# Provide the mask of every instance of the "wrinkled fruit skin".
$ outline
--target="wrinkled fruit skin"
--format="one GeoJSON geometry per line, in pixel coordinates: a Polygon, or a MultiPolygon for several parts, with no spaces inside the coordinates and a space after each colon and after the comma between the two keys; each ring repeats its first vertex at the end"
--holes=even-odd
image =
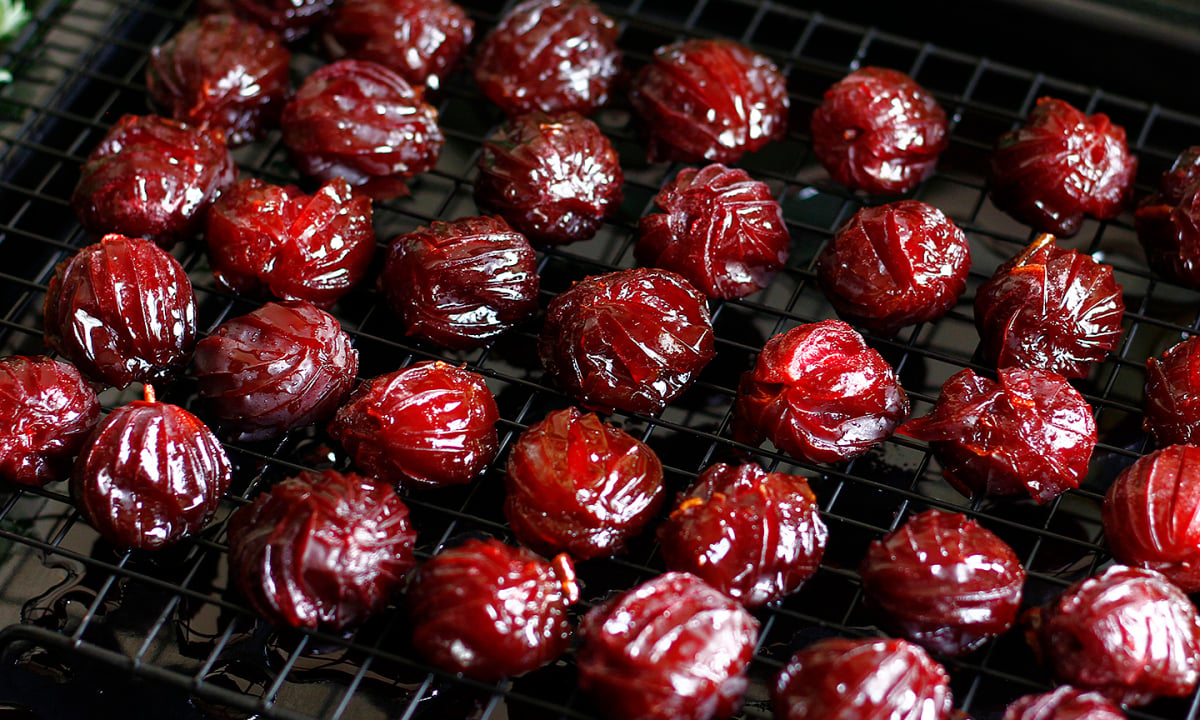
{"type": "Polygon", "coordinates": [[[334,11],[332,18],[324,25],[321,38],[327,55],[335,60],[347,57],[374,62],[385,66],[398,73],[413,86],[423,86],[431,92],[439,89],[443,78],[448,77],[459,65],[474,35],[474,23],[460,6],[450,0],[344,0],[334,11]]]}
{"type": "Polygon", "coordinates": [[[859,720],[863,718],[895,720],[950,720],[952,707],[952,696],[946,671],[919,646],[900,639],[885,640],[832,638],[818,641],[794,655],[777,677],[773,698],[774,720],[859,720]]]}
{"type": "Polygon", "coordinates": [[[798,326],[767,341],[753,368],[742,375],[734,408],[734,439],[756,446],[764,437],[790,456],[815,462],[838,462],[856,457],[891,435],[910,410],[909,400],[890,365],[849,325],[836,319],[798,326]]]}
{"type": "Polygon", "coordinates": [[[965,289],[971,261],[965,234],[937,208],[917,200],[904,200],[882,206],[862,208],[839,229],[818,258],[817,276],[820,286],[842,319],[882,336],[892,336],[903,326],[938,320],[955,305],[965,289]]]}
{"type": "Polygon", "coordinates": [[[323,308],[331,306],[363,278],[374,255],[375,243],[370,199],[353,191],[349,183],[340,177],[328,181],[310,197],[294,186],[278,187],[254,178],[239,182],[219,198],[207,212],[206,239],[209,258],[216,282],[238,294],[305,300],[323,308]]]}
{"type": "Polygon", "coordinates": [[[1086,115],[1062,100],[1042,97],[1022,127],[1004,134],[997,141],[991,158],[989,182],[991,197],[997,207],[1037,230],[1063,236],[1076,234],[1085,215],[1101,219],[1115,218],[1128,204],[1132,197],[1138,159],[1127,150],[1125,131],[1103,114],[1086,115]]]}
{"type": "Polygon", "coordinates": [[[475,202],[484,211],[499,214],[514,228],[537,244],[556,245],[590,239],[621,204],[623,176],[617,153],[594,122],[573,111],[552,115],[534,112],[508,120],[485,144],[478,164],[479,174],[475,186],[475,202]]]}
{"type": "Polygon", "coordinates": [[[1036,695],[1029,695],[1019,698],[1008,706],[1002,720],[1125,720],[1125,716],[1119,707],[1099,693],[1087,692],[1063,685],[1050,692],[1036,695]]]}
{"type": "Polygon", "coordinates": [[[668,572],[589,610],[579,629],[584,642],[577,654],[580,687],[597,700],[598,707],[612,720],[703,720],[727,718],[739,709],[748,684],[746,673],[757,641],[759,622],[740,605],[689,573],[668,572]]]}
{"type": "Polygon", "coordinates": [[[678,274],[656,269],[637,268],[586,278],[555,297],[549,304],[539,342],[539,353],[544,367],[563,389],[576,397],[586,408],[609,413],[615,408],[648,414],[658,413],[689,386],[715,354],[714,335],[705,298],[678,274]]]}
{"type": "Polygon", "coordinates": [[[352,391],[358,368],[358,355],[336,318],[301,300],[267,304],[244,316],[228,320],[197,344],[193,365],[199,391],[222,433],[238,441],[262,441],[331,417],[352,391]]]}
{"type": "Polygon", "coordinates": [[[678,272],[710,298],[740,298],[766,287],[788,259],[791,239],[783,219],[781,208],[766,183],[754,180],[743,170],[712,164],[700,169],[685,168],[655,196],[655,205],[664,212],[644,216],[640,221],[635,256],[639,263],[678,272]]]}
{"type": "Polygon", "coordinates": [[[1000,538],[963,514],[930,510],[910,518],[902,527],[870,545],[860,570],[864,592],[883,617],[884,626],[934,652],[950,656],[965,655],[1009,630],[1014,624],[1021,601],[1025,572],[1015,552],[1000,538]]]}
{"type": "Polygon", "coordinates": [[[785,80],[777,68],[766,58],[733,41],[721,39],[695,39],[657,48],[652,62],[644,66],[634,78],[629,99],[649,134],[651,160],[708,161],[730,164],[736,163],[743,153],[753,151],[785,135],[789,103],[785,80]]]}
{"type": "Polygon", "coordinates": [[[408,334],[449,349],[469,349],[479,347],[533,316],[538,308],[539,279],[536,254],[525,237],[511,229],[503,220],[487,217],[467,217],[447,223],[438,221],[395,239],[389,248],[378,284],[389,306],[403,321],[408,334]]]}
{"type": "Polygon", "coordinates": [[[627,540],[639,534],[648,522],[654,518],[664,498],[663,469],[659,458],[648,446],[617,427],[602,422],[594,413],[583,413],[574,407],[550,412],[545,419],[532,425],[518,437],[508,456],[504,513],[519,542],[545,555],[564,552],[579,560],[616,555],[623,551],[627,540]]]}
{"type": "Polygon", "coordinates": [[[1070,488],[1077,488],[1085,476],[1098,437],[1091,406],[1062,376],[1040,369],[1000,369],[997,382],[977,375],[968,367],[947,380],[931,413],[905,423],[898,432],[929,443],[947,481],[965,496],[1030,494],[1037,503],[1046,503],[1070,488]]]}
{"type": "Polygon", "coordinates": [[[997,269],[994,275],[979,288],[975,300],[975,319],[984,355],[999,367],[1040,367],[1070,378],[1086,377],[1093,363],[1101,362],[1120,342],[1124,305],[1121,285],[1115,281],[1111,267],[1097,262],[1087,255],[1058,247],[1052,235],[1040,235],[1031,245],[997,269]]]}
{"type": "Polygon", "coordinates": [[[817,571],[829,534],[819,515],[816,497],[803,477],[782,473],[767,473],[755,464],[736,466],[716,464],[703,471],[688,493],[681,495],[676,508],[658,530],[661,551],[668,569],[691,572],[749,608],[759,607],[793,593],[817,571]]]}
{"type": "Polygon", "coordinates": [[[80,179],[72,194],[71,205],[83,226],[94,235],[114,233],[135,237],[145,237],[167,248],[195,234],[202,224],[205,212],[216,196],[235,181],[237,170],[221,131],[198,127],[163,117],[125,115],[111,128],[80,169],[80,179]]]}
{"type": "Polygon", "coordinates": [[[1135,212],[1135,226],[1138,238],[1145,251],[1147,262],[1153,270],[1167,278],[1192,288],[1200,288],[1200,146],[1193,146],[1181,153],[1169,171],[1165,172],[1160,180],[1159,191],[1144,199],[1135,212]]]}
{"type": "Polygon", "coordinates": [[[147,89],[152,102],[163,114],[188,123],[222,130],[229,146],[242,145],[264,135],[268,127],[276,124],[290,90],[289,68],[290,52],[274,34],[254,24],[231,15],[211,15],[189,22],[167,42],[152,49],[146,76],[147,89]]]}
{"type": "Polygon", "coordinates": [[[382,200],[407,195],[409,191],[404,181],[434,167],[445,139],[437,123],[437,110],[423,101],[423,91],[408,84],[401,76],[381,65],[367,61],[340,60],[320,68],[306,78],[282,114],[283,139],[297,168],[302,173],[326,182],[340,176],[375,200],[382,200]]]}
{"type": "Polygon", "coordinates": [[[76,507],[104,539],[120,548],[157,551],[203,529],[214,514],[231,480],[231,464],[218,440],[198,417],[175,405],[145,400],[122,406],[105,417],[88,438],[77,459],[69,484],[76,507]]]}
{"type": "Polygon", "coordinates": [[[340,630],[357,625],[386,609],[389,600],[403,589],[408,572],[416,565],[413,550],[417,533],[409,521],[409,510],[390,486],[355,474],[326,470],[321,473],[306,471],[280,482],[229,517],[230,569],[234,581],[258,614],[279,627],[340,630]]]}
{"type": "Polygon", "coordinates": [[[1113,565],[1098,576],[1077,583],[1068,588],[1061,597],[1033,618],[1034,632],[1042,654],[1060,681],[1080,688],[1095,690],[1121,704],[1144,705],[1159,696],[1186,696],[1195,689],[1200,673],[1200,627],[1195,608],[1181,590],[1156,571],[1113,565]]]}
{"type": "Polygon", "coordinates": [[[176,259],[149,241],[109,234],[58,265],[48,287],[44,308],[45,344],[67,357],[88,377],[122,388],[134,381],[147,382],[165,378],[188,359],[196,342],[196,304],[190,279],[176,259]]]}
{"type": "Polygon", "coordinates": [[[1144,398],[1143,428],[1152,434],[1158,447],[1164,447],[1175,444],[1200,444],[1200,337],[1191,337],[1169,348],[1161,358],[1147,358],[1144,398]]]}
{"type": "Polygon", "coordinates": [[[481,42],[471,71],[483,94],[511,117],[534,111],[547,112],[575,111],[586,115],[605,103],[612,85],[620,69],[621,54],[617,47],[617,30],[614,22],[588,0],[527,0],[514,8],[481,42]]]}
{"type": "Polygon", "coordinates": [[[232,14],[279,34],[284,41],[293,43],[303,38],[319,23],[324,20],[335,3],[335,0],[200,0],[196,12],[201,15],[216,13],[232,14]]]}
{"type": "Polygon", "coordinates": [[[1194,520],[1200,512],[1200,447],[1189,445],[1173,445],[1144,456],[1120,473],[1107,492],[1102,511],[1105,537],[1115,559],[1125,564],[1152,569],[1161,573],[1188,594],[1200,592],[1200,528],[1194,520]]]}
{"type": "Polygon", "coordinates": [[[939,155],[950,144],[947,116],[933,96],[906,74],[888,68],[864,67],[851,73],[828,89],[821,104],[810,118],[813,148],[819,160],[835,181],[852,190],[860,190],[873,194],[899,194],[909,192],[933,173],[939,155]]]}
{"type": "Polygon", "coordinates": [[[567,608],[577,600],[579,592],[570,558],[560,554],[551,563],[523,548],[511,546],[494,539],[472,539],[458,546],[443,550],[419,567],[407,594],[413,646],[424,659],[446,672],[457,673],[482,682],[494,682],[504,677],[520,675],[553,662],[566,652],[573,632],[567,608]]]}
{"type": "Polygon", "coordinates": [[[329,433],[344,446],[359,469],[384,481],[407,487],[433,487],[467,483],[489,465],[498,451],[497,424],[499,413],[494,397],[480,375],[439,361],[427,361],[363,382],[337,414],[329,427],[329,433]]]}
{"type": "Polygon", "coordinates": [[[8,356],[0,359],[0,478],[25,485],[40,486],[68,478],[75,456],[100,418],[100,405],[93,390],[73,365],[43,356],[8,356]]]}

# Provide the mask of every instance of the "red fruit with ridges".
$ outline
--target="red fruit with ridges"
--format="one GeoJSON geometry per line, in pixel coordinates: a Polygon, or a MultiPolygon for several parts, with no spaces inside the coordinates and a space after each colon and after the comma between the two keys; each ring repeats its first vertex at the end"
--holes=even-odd
{"type": "Polygon", "coordinates": [[[1171,168],[1161,176],[1159,191],[1142,200],[1135,213],[1135,225],[1137,236],[1145,251],[1147,261],[1151,268],[1165,277],[1193,288],[1200,288],[1200,146],[1193,146],[1181,153],[1171,168]]]}
{"type": "Polygon", "coordinates": [[[202,15],[216,13],[233,14],[269,30],[277,32],[286,42],[293,43],[305,37],[313,28],[327,17],[336,0],[200,0],[196,12],[202,15]]]}
{"type": "Polygon", "coordinates": [[[1150,357],[1146,362],[1146,379],[1144,395],[1143,428],[1152,434],[1158,447],[1164,447],[1175,444],[1200,444],[1200,337],[1191,337],[1169,348],[1161,358],[1150,357]]]}
{"type": "Polygon", "coordinates": [[[71,364],[42,356],[11,356],[0,359],[0,478],[25,485],[43,486],[50,482],[66,479],[75,456],[100,418],[100,405],[92,388],[71,364]]]}
{"type": "Polygon", "coordinates": [[[1002,720],[1127,720],[1119,707],[1099,693],[1082,691],[1068,686],[1061,686],[1050,692],[1036,695],[1027,695],[1017,699],[1007,707],[1002,720]]]}

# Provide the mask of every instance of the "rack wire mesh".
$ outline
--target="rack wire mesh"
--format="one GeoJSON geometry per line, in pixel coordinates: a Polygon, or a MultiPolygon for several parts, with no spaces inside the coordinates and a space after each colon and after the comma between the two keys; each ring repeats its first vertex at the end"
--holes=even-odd
{"type": "MultiPolygon", "coordinates": [[[[82,522],[63,486],[0,490],[0,667],[31,669],[48,684],[136,682],[146,698],[167,687],[187,701],[173,710],[182,717],[363,718],[593,718],[598,708],[576,690],[571,658],[514,680],[487,686],[437,673],[418,659],[408,646],[406,622],[398,606],[350,635],[276,631],[257,620],[228,582],[224,528],[228,514],[271,483],[304,468],[346,464],[341,452],[320,430],[309,429],[272,444],[227,444],[237,475],[221,511],[207,532],[156,555],[116,551],[82,522]]],[[[744,449],[730,439],[729,416],[738,376],[770,336],[797,324],[835,316],[814,283],[814,259],[837,227],[868,201],[832,183],[808,149],[807,119],[826,88],[854,67],[876,64],[904,70],[936,95],[952,119],[952,137],[936,174],[913,194],[945,211],[969,235],[973,264],[967,293],[946,319],[868,341],[897,367],[918,415],[927,412],[945,379],[965,366],[987,371],[978,361],[970,301],[977,286],[1031,238],[1030,230],[993,208],[982,173],[994,138],[1020,122],[1040,95],[1058,96],[1090,112],[1105,112],[1128,130],[1144,193],[1182,148],[1200,139],[1200,119],[1160,106],[767,0],[704,0],[677,6],[645,0],[599,3],[617,21],[628,67],[637,68],[661,45],[691,36],[732,36],[774,59],[789,80],[792,128],[786,139],[744,159],[743,166],[770,185],[783,207],[794,245],[790,264],[768,289],[746,299],[712,304],[719,355],[694,388],[656,418],[617,413],[610,419],[648,442],[665,462],[670,493],[686,488],[702,468],[744,449]]],[[[897,437],[843,467],[810,466],[764,448],[756,453],[765,466],[810,476],[832,536],[822,569],[797,595],[759,613],[763,626],[743,717],[767,717],[770,680],[794,650],[823,635],[873,635],[875,618],[863,607],[856,568],[866,544],[928,506],[967,512],[1011,543],[1029,569],[1026,604],[1039,604],[1108,561],[1098,520],[1099,500],[1116,473],[1150,448],[1139,422],[1145,359],[1197,330],[1200,296],[1149,274],[1126,215],[1111,222],[1089,221],[1070,245],[1114,266],[1126,296],[1125,334],[1118,352],[1076,385],[1094,407],[1101,438],[1084,486],[1051,503],[967,501],[945,485],[924,444],[897,437]]],[[[147,54],[191,18],[190,4],[126,0],[44,0],[31,23],[0,57],[17,78],[0,97],[0,354],[43,353],[40,307],[53,266],[89,241],[67,206],[83,158],[121,113],[147,113],[143,78],[147,54]]],[[[482,350],[450,354],[405,338],[369,282],[341,301],[334,311],[361,351],[363,378],[434,356],[463,363],[487,377],[502,412],[500,459],[471,485],[409,495],[422,558],[464,533],[511,536],[500,513],[504,451],[521,430],[570,400],[550,386],[530,352],[537,327],[521,329],[482,350]]],[[[437,168],[416,181],[410,198],[376,205],[376,228],[381,243],[431,221],[476,214],[471,188],[481,143],[503,119],[460,71],[437,100],[447,143],[437,168]]],[[[626,173],[624,206],[594,240],[540,253],[544,301],[585,275],[631,266],[635,225],[679,165],[652,164],[620,101],[595,117],[619,150],[626,173]]],[[[1016,630],[962,660],[947,660],[958,708],[978,718],[995,716],[1015,696],[1050,686],[1016,630]]],[[[580,564],[587,605],[663,570],[652,538],[643,536],[623,557],[580,564]]],[[[200,242],[174,250],[195,284],[203,332],[255,306],[215,286],[200,242]]],[[[296,181],[277,134],[236,153],[242,171],[275,182],[296,181]]],[[[1165,700],[1129,713],[1134,718],[1197,718],[1199,699],[1165,700]]],[[[482,36],[508,8],[496,2],[465,0],[482,36]]],[[[159,394],[198,412],[193,379],[185,376],[159,394]]],[[[292,67],[298,79],[323,61],[301,50],[292,67]]],[[[109,410],[131,398],[112,389],[101,397],[109,410]]]]}

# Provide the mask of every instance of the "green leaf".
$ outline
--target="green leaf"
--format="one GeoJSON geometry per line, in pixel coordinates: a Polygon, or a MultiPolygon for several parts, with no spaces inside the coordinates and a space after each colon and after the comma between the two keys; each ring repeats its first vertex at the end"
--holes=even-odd
{"type": "Polygon", "coordinates": [[[29,21],[30,15],[25,6],[23,0],[0,0],[0,39],[12,36],[29,21]]]}

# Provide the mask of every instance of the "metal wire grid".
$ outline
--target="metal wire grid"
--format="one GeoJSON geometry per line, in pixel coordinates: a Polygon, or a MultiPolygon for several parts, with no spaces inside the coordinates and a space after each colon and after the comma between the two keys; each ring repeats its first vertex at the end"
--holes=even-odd
{"type": "MultiPolygon", "coordinates": [[[[571,659],[494,687],[446,677],[413,658],[401,609],[396,609],[345,638],[319,633],[273,633],[253,616],[227,582],[223,528],[227,514],[272,482],[303,468],[346,462],[319,432],[308,430],[271,445],[226,445],[238,472],[215,524],[200,536],[156,556],[114,551],[78,518],[63,487],[7,489],[0,499],[0,540],[9,543],[7,560],[0,562],[0,649],[6,662],[58,665],[87,663],[188,692],[201,713],[253,713],[278,718],[594,717],[596,706],[576,692],[571,659]]],[[[967,294],[946,319],[871,341],[898,369],[918,415],[927,412],[945,379],[965,366],[980,370],[970,305],[977,286],[1031,238],[1028,230],[1000,213],[987,201],[982,169],[994,138],[1023,119],[1039,95],[1057,95],[1090,112],[1105,112],[1126,128],[1142,164],[1143,193],[1179,151],[1200,136],[1200,120],[1165,108],[776,3],[751,0],[709,0],[672,9],[652,0],[601,3],[619,23],[628,67],[638,67],[658,45],[693,36],[732,36],[773,58],[789,79],[793,131],[742,164],[774,189],[794,238],[792,260],[770,288],[745,300],[712,304],[719,355],[696,386],[656,419],[617,413],[612,419],[652,445],[663,459],[671,492],[684,489],[702,468],[744,449],[729,440],[728,419],[737,378],[771,334],[834,314],[813,283],[815,258],[834,230],[866,201],[829,182],[808,149],[807,118],[827,87],[855,66],[882,65],[907,71],[937,96],[953,119],[953,136],[936,175],[914,194],[942,209],[968,232],[974,265],[967,294]]],[[[767,687],[783,661],[806,642],[828,634],[872,634],[874,617],[862,606],[856,567],[867,543],[927,506],[967,511],[1011,543],[1030,570],[1027,601],[1036,605],[1106,561],[1097,518],[1100,497],[1114,474],[1148,448],[1139,427],[1144,360],[1196,330],[1198,295],[1149,276],[1125,216],[1112,223],[1089,222],[1070,244],[1113,265],[1127,295],[1126,334],[1117,354],[1077,385],[1095,408],[1101,439],[1085,487],[1041,508],[1028,503],[967,502],[947,487],[922,443],[896,437],[843,468],[808,466],[765,449],[757,454],[766,466],[812,476],[832,538],[823,568],[795,597],[760,613],[763,628],[744,717],[768,717],[767,687]]],[[[66,205],[81,160],[122,112],[146,113],[143,78],[147,49],[171,36],[190,16],[190,7],[129,0],[80,0],[68,9],[49,1],[7,57],[19,80],[4,98],[17,119],[0,124],[0,352],[42,353],[40,306],[53,265],[89,241],[66,205]]],[[[485,374],[501,406],[501,459],[474,484],[409,496],[423,557],[463,533],[485,532],[510,537],[501,513],[503,457],[515,434],[569,400],[548,386],[530,352],[537,327],[523,329],[480,351],[449,355],[405,339],[371,287],[363,287],[334,309],[361,352],[363,378],[421,359],[443,356],[485,374]]],[[[376,206],[380,242],[434,220],[476,214],[470,192],[480,145],[502,119],[460,72],[437,103],[447,142],[439,167],[415,183],[413,197],[376,206]]],[[[624,208],[592,241],[542,254],[543,300],[585,275],[631,266],[635,221],[651,208],[653,194],[680,166],[644,163],[645,147],[619,104],[596,117],[619,149],[626,172],[624,208]]],[[[1049,686],[1016,630],[966,659],[948,662],[958,707],[982,719],[1021,693],[1049,686]]],[[[652,537],[642,537],[622,559],[582,563],[586,605],[662,571],[652,537]]],[[[215,288],[201,247],[194,243],[176,251],[195,284],[205,332],[254,306],[215,288]]],[[[242,170],[275,182],[295,181],[277,134],[237,153],[242,170]]],[[[1129,715],[1138,718],[1197,718],[1197,700],[1159,702],[1129,715]]],[[[506,8],[480,0],[466,3],[482,36],[506,8]]],[[[198,412],[190,377],[159,393],[198,412]]],[[[297,77],[319,65],[320,58],[298,54],[297,77]]],[[[110,391],[101,398],[110,409],[129,395],[110,391]]]]}

